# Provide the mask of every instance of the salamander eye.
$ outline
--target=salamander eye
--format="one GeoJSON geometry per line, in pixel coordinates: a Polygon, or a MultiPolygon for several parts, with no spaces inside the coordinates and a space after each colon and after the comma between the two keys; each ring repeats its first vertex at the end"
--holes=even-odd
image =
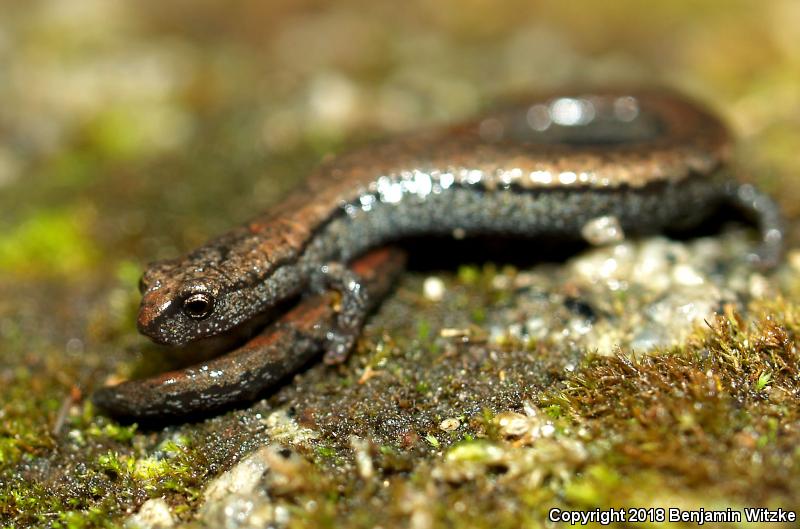
{"type": "Polygon", "coordinates": [[[186,315],[195,320],[201,320],[206,318],[212,311],[214,304],[214,299],[209,294],[203,293],[195,293],[184,299],[183,306],[183,310],[186,315]]]}

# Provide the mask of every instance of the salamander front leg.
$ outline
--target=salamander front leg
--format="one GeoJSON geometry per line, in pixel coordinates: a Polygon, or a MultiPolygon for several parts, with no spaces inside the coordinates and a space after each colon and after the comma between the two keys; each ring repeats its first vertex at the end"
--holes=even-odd
{"type": "Polygon", "coordinates": [[[784,250],[784,239],[785,229],[779,207],[770,197],[760,192],[753,185],[731,182],[725,186],[725,194],[728,201],[735,207],[741,210],[757,224],[760,234],[760,244],[747,256],[749,261],[764,269],[774,268],[780,261],[784,250]]]}
{"type": "Polygon", "coordinates": [[[362,278],[352,270],[337,262],[333,262],[322,266],[317,274],[312,280],[312,290],[318,294],[327,290],[335,290],[340,294],[339,309],[336,326],[328,331],[326,338],[324,362],[328,364],[334,364],[344,362],[352,349],[361,331],[369,306],[369,294],[362,278]]]}

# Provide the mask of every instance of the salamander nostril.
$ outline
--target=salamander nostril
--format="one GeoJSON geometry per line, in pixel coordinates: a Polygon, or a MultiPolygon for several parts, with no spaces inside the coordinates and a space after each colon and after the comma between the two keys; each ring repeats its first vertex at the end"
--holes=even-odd
{"type": "Polygon", "coordinates": [[[212,312],[214,302],[212,297],[210,295],[203,293],[196,293],[186,298],[183,303],[183,309],[187,316],[198,321],[205,318],[212,312]]]}

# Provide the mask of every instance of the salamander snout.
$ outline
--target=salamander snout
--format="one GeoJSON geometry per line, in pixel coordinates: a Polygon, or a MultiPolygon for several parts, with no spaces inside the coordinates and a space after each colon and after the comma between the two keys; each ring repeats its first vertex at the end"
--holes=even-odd
{"type": "Polygon", "coordinates": [[[165,331],[165,326],[174,310],[175,303],[171,294],[167,289],[147,289],[145,286],[139,309],[137,321],[137,327],[140,332],[159,343],[166,344],[172,343],[165,331]]]}

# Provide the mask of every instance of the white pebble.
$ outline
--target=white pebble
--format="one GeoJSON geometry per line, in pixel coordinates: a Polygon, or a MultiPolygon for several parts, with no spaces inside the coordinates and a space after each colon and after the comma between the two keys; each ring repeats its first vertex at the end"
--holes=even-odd
{"type": "Polygon", "coordinates": [[[173,527],[175,523],[168,504],[163,498],[154,498],[144,502],[138,512],[130,517],[125,523],[124,526],[129,529],[160,528],[166,528],[173,527]]]}
{"type": "Polygon", "coordinates": [[[748,289],[751,296],[755,298],[765,298],[770,294],[771,290],[770,284],[766,277],[760,274],[753,274],[749,280],[748,289]]]}
{"type": "Polygon", "coordinates": [[[584,239],[591,244],[597,246],[623,241],[625,235],[617,217],[613,216],[600,216],[589,221],[581,228],[581,234],[584,239]]]}
{"type": "Polygon", "coordinates": [[[673,274],[673,278],[678,284],[686,286],[697,286],[702,285],[705,281],[704,277],[694,268],[692,266],[685,264],[679,264],[674,267],[673,274]]]}
{"type": "Polygon", "coordinates": [[[423,286],[423,293],[425,298],[431,301],[440,301],[443,299],[445,291],[445,284],[439,277],[429,277],[425,279],[423,286]]]}
{"type": "Polygon", "coordinates": [[[459,428],[461,424],[459,418],[447,418],[441,422],[439,426],[441,430],[448,432],[453,431],[459,428]]]}

